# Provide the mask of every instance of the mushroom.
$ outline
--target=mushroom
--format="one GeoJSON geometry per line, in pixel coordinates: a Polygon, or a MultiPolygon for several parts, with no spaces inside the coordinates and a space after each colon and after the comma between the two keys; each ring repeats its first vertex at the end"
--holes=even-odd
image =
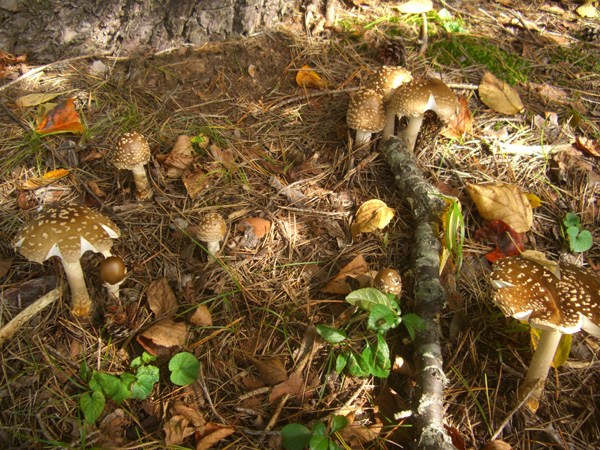
{"type": "Polygon", "coordinates": [[[395,270],[390,268],[386,268],[379,271],[376,275],[373,282],[374,287],[379,290],[385,294],[393,294],[399,296],[401,292],[402,288],[402,284],[400,274],[395,270]]]}
{"type": "Polygon", "coordinates": [[[600,337],[600,283],[593,271],[570,264],[559,264],[559,271],[552,271],[549,267],[521,257],[512,257],[499,260],[494,264],[490,281],[495,290],[494,301],[506,315],[522,320],[528,320],[531,327],[543,330],[526,377],[518,392],[519,401],[530,395],[526,403],[529,409],[535,412],[538,408],[545,381],[562,334],[570,334],[583,330],[600,337]]]}
{"type": "Polygon", "coordinates": [[[119,286],[121,285],[125,278],[127,271],[125,264],[122,258],[117,256],[109,256],[102,261],[99,268],[99,277],[104,283],[104,285],[107,289],[108,298],[119,298],[119,286]]]}
{"type": "Polygon", "coordinates": [[[371,89],[364,89],[357,92],[352,98],[349,104],[346,118],[348,127],[352,129],[356,130],[354,148],[360,147],[368,143],[371,137],[372,133],[382,131],[386,122],[386,113],[383,101],[383,96],[379,93],[371,89]]]}
{"type": "Polygon", "coordinates": [[[196,235],[197,239],[205,243],[206,243],[206,250],[212,255],[216,254],[220,248],[220,241],[224,238],[226,231],[226,223],[220,214],[212,212],[214,213],[209,213],[203,216],[199,223],[196,235]]]}
{"type": "Polygon", "coordinates": [[[396,88],[403,84],[410,82],[413,78],[409,71],[401,67],[384,66],[374,73],[365,87],[365,89],[372,89],[383,96],[383,101],[386,102],[390,100],[396,88]]]}
{"type": "Polygon", "coordinates": [[[138,198],[143,199],[153,196],[149,185],[144,166],[150,159],[151,155],[150,148],[144,136],[136,132],[126,132],[118,139],[113,159],[113,163],[116,168],[123,170],[132,170],[134,180],[136,187],[136,194],[138,198]]]}
{"type": "Polygon", "coordinates": [[[413,79],[412,81],[398,87],[394,93],[387,107],[387,118],[383,133],[382,142],[388,141],[394,131],[396,114],[400,117],[405,116],[409,118],[404,134],[407,144],[407,149],[413,150],[425,111],[434,110],[442,122],[447,122],[458,115],[459,104],[456,96],[440,79],[413,79]]]}
{"type": "Polygon", "coordinates": [[[19,249],[20,253],[30,261],[41,263],[52,256],[60,257],[71,289],[72,303],[72,310],[75,315],[83,317],[89,316],[92,303],[88,293],[80,263],[81,256],[88,250],[98,253],[102,253],[105,257],[111,256],[110,251],[114,240],[120,236],[120,229],[110,220],[85,206],[58,204],[52,204],[44,208],[37,217],[21,228],[12,242],[12,246],[19,249]]]}

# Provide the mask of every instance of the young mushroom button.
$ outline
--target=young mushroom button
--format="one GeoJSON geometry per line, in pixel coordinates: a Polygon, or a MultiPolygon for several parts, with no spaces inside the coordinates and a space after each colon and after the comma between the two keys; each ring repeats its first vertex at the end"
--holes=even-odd
{"type": "Polygon", "coordinates": [[[45,207],[33,220],[21,228],[12,242],[13,247],[18,248],[21,254],[31,261],[42,263],[52,256],[60,257],[71,289],[72,303],[72,311],[75,315],[83,317],[89,316],[92,304],[88,293],[80,263],[81,256],[88,250],[98,253],[102,253],[105,257],[111,256],[110,251],[114,240],[120,236],[120,230],[112,221],[98,213],[84,206],[57,204],[53,204],[45,207]]]}
{"type": "Polygon", "coordinates": [[[198,226],[196,237],[201,241],[205,243],[208,253],[214,255],[220,250],[220,242],[225,236],[227,227],[225,221],[219,213],[208,213],[202,217],[198,226]]]}
{"type": "Polygon", "coordinates": [[[107,290],[108,297],[119,298],[119,287],[125,279],[127,271],[125,264],[122,258],[117,256],[111,256],[104,259],[100,265],[99,270],[99,277],[104,283],[107,290]]]}
{"type": "Polygon", "coordinates": [[[354,144],[355,148],[360,147],[370,142],[371,134],[383,130],[386,119],[386,115],[382,95],[371,89],[364,89],[357,92],[352,98],[349,104],[346,118],[348,127],[357,131],[354,144]]]}
{"type": "Polygon", "coordinates": [[[518,391],[519,400],[531,395],[525,404],[533,411],[537,410],[544,384],[562,334],[570,334],[583,330],[600,337],[600,283],[591,270],[568,264],[559,265],[560,277],[551,269],[536,262],[520,257],[502,259],[494,264],[490,282],[495,291],[494,301],[507,316],[511,316],[519,320],[528,320],[531,327],[543,330],[525,380],[518,391]]]}
{"type": "Polygon", "coordinates": [[[117,142],[113,158],[113,163],[116,168],[123,170],[132,170],[134,180],[136,187],[136,195],[142,199],[149,198],[152,194],[148,181],[144,166],[150,160],[151,154],[150,148],[144,136],[136,132],[126,132],[121,136],[117,142]]]}
{"type": "Polygon", "coordinates": [[[442,122],[447,122],[458,115],[459,104],[456,96],[440,79],[413,79],[412,81],[398,87],[394,93],[387,107],[387,119],[383,133],[382,142],[387,141],[394,132],[395,117],[408,116],[408,123],[404,131],[408,150],[413,150],[425,111],[434,110],[442,122]]]}
{"type": "Polygon", "coordinates": [[[395,270],[390,268],[386,268],[379,271],[375,276],[373,284],[375,288],[379,290],[385,294],[393,294],[399,296],[401,292],[402,288],[401,275],[395,270]]]}

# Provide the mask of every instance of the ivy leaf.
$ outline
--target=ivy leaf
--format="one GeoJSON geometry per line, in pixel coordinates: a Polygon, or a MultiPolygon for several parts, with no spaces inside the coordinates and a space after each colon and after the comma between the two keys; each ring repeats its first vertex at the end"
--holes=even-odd
{"type": "Polygon", "coordinates": [[[576,215],[572,213],[567,213],[564,219],[563,220],[564,225],[567,227],[577,227],[580,223],[580,218],[576,215]]]}
{"type": "Polygon", "coordinates": [[[198,378],[200,363],[194,355],[188,352],[182,352],[173,356],[169,362],[169,369],[171,372],[170,378],[173,383],[180,386],[184,386],[195,382],[198,378]]]}
{"type": "Polygon", "coordinates": [[[102,412],[105,404],[105,398],[103,394],[99,391],[95,391],[90,394],[86,392],[80,396],[80,407],[85,417],[87,423],[92,424],[96,421],[102,412]]]}
{"type": "Polygon", "coordinates": [[[145,365],[138,368],[136,375],[136,380],[131,387],[131,394],[132,398],[143,399],[147,398],[152,392],[155,383],[159,382],[159,371],[158,367],[150,365],[145,365]]]}
{"type": "Polygon", "coordinates": [[[570,248],[572,252],[582,252],[586,251],[590,249],[593,243],[593,238],[591,234],[588,230],[584,230],[580,231],[578,227],[573,226],[566,229],[569,238],[570,248]]]}

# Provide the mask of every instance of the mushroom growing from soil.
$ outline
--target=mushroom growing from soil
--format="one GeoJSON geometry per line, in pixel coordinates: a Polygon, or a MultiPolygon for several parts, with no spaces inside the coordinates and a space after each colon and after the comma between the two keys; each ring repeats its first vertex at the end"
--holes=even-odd
{"type": "Polygon", "coordinates": [[[520,387],[518,393],[519,400],[523,399],[531,392],[526,404],[531,411],[537,410],[546,378],[561,338],[561,334],[570,334],[583,330],[600,337],[600,282],[591,270],[570,264],[562,264],[558,266],[560,273],[534,261],[520,257],[511,257],[499,260],[494,264],[490,280],[492,287],[496,290],[494,301],[507,316],[511,316],[519,320],[528,320],[531,327],[543,330],[538,345],[532,360],[525,380],[520,387]]]}
{"type": "Polygon", "coordinates": [[[387,106],[387,118],[383,133],[382,142],[386,141],[394,134],[395,117],[408,116],[408,123],[404,131],[404,135],[407,143],[407,149],[413,151],[418,133],[422,123],[424,113],[428,110],[433,110],[444,124],[458,115],[459,103],[455,94],[439,79],[413,79],[412,81],[398,87],[395,91],[387,106]]]}
{"type": "Polygon", "coordinates": [[[386,102],[390,100],[396,88],[403,84],[410,82],[413,78],[409,71],[401,67],[383,66],[372,75],[365,87],[365,89],[371,89],[383,96],[383,101],[386,102]]]}
{"type": "Polygon", "coordinates": [[[206,249],[210,254],[214,255],[220,250],[220,242],[225,236],[227,227],[225,221],[219,213],[208,213],[201,218],[196,235],[197,239],[205,243],[206,243],[206,249]]]}
{"type": "Polygon", "coordinates": [[[402,288],[401,275],[395,270],[390,268],[386,268],[379,271],[376,275],[373,282],[373,287],[379,290],[385,294],[393,294],[399,296],[401,292],[402,288]]]}
{"type": "Polygon", "coordinates": [[[127,272],[125,264],[122,258],[117,256],[109,256],[102,261],[99,268],[99,276],[107,290],[108,297],[119,298],[119,287],[124,280],[127,272]]]}
{"type": "Polygon", "coordinates": [[[150,148],[144,136],[136,132],[126,132],[121,136],[117,142],[113,158],[113,164],[118,169],[132,171],[134,180],[136,187],[136,194],[138,198],[143,199],[148,198],[152,196],[144,166],[150,160],[151,154],[150,148]]]}
{"type": "Polygon", "coordinates": [[[369,142],[372,134],[383,130],[386,123],[386,113],[383,101],[383,96],[372,89],[364,89],[357,92],[352,98],[349,104],[346,118],[348,127],[357,131],[353,148],[361,147],[369,142]]]}
{"type": "Polygon", "coordinates": [[[114,240],[120,236],[120,230],[112,221],[98,213],[84,206],[59,204],[53,204],[43,208],[37,217],[21,228],[12,242],[12,246],[19,249],[20,253],[30,261],[41,263],[52,256],[60,257],[71,289],[72,303],[72,311],[75,315],[83,317],[89,316],[92,304],[85,282],[83,273],[80,263],[81,256],[88,250],[98,253],[102,253],[105,257],[111,256],[110,251],[114,240]]]}

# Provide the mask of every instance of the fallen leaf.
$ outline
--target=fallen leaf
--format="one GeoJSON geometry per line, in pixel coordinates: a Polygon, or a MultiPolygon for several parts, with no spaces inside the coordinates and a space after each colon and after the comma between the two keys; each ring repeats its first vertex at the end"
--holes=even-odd
{"type": "Polygon", "coordinates": [[[64,177],[69,174],[69,171],[64,169],[57,169],[59,170],[50,171],[46,173],[43,177],[33,177],[22,183],[19,187],[26,190],[34,190],[48,185],[64,177]]]}
{"type": "Polygon", "coordinates": [[[197,408],[194,408],[188,405],[181,401],[178,400],[173,403],[172,407],[175,409],[178,414],[184,417],[194,426],[197,427],[205,426],[206,422],[204,418],[197,408]]]}
{"type": "Polygon", "coordinates": [[[472,184],[467,184],[467,190],[474,202],[480,215],[485,219],[491,221],[498,219],[502,221],[519,233],[527,232],[531,227],[533,219],[531,204],[520,188],[514,185],[500,183],[498,184],[481,186],[472,184]]]}
{"type": "Polygon", "coordinates": [[[197,443],[196,446],[196,450],[207,450],[220,441],[235,432],[235,428],[231,426],[224,426],[212,423],[208,423],[205,428],[204,433],[197,433],[196,436],[197,443]]]}
{"type": "Polygon", "coordinates": [[[273,387],[273,388],[269,397],[269,402],[273,403],[277,401],[282,397],[287,394],[291,396],[302,397],[307,398],[311,396],[314,391],[314,385],[318,383],[318,379],[306,385],[305,381],[299,373],[293,372],[287,380],[273,387]]]}
{"type": "Polygon", "coordinates": [[[170,318],[174,316],[179,306],[175,295],[170,287],[166,278],[161,278],[151,283],[147,291],[147,300],[150,308],[157,319],[168,317],[170,318]]]}
{"type": "Polygon", "coordinates": [[[568,93],[564,89],[548,84],[540,84],[531,82],[530,86],[538,92],[544,99],[548,101],[563,102],[568,100],[568,93]]]}
{"type": "Polygon", "coordinates": [[[352,424],[345,427],[337,433],[341,436],[341,440],[351,449],[362,449],[372,447],[368,445],[378,437],[382,430],[382,425],[377,424],[366,426],[360,423],[356,424],[352,424]]]}
{"type": "Polygon", "coordinates": [[[0,257],[0,278],[2,278],[7,274],[10,269],[11,268],[13,259],[12,258],[8,258],[0,257]]]}
{"type": "Polygon", "coordinates": [[[61,101],[52,109],[39,118],[39,123],[35,130],[39,134],[46,134],[54,132],[67,132],[78,133],[82,132],[86,129],[81,122],[79,116],[75,110],[73,97],[68,99],[61,101]]]}
{"type": "Polygon", "coordinates": [[[209,308],[205,305],[202,304],[197,306],[194,312],[190,318],[190,323],[197,326],[208,327],[213,325],[211,314],[209,308]]]}
{"type": "Polygon", "coordinates": [[[491,73],[486,71],[479,86],[479,95],[482,102],[494,110],[503,114],[509,115],[513,115],[523,110],[524,107],[516,90],[505,82],[500,80],[491,73]]]}
{"type": "Polygon", "coordinates": [[[180,415],[175,415],[164,425],[163,430],[165,433],[165,445],[167,446],[180,445],[187,438],[196,432],[196,428],[192,426],[189,426],[189,421],[184,417],[180,415]]]}
{"type": "Polygon", "coordinates": [[[363,256],[359,253],[351,262],[341,269],[337,275],[327,283],[326,287],[322,289],[322,292],[336,294],[349,294],[352,290],[346,280],[347,277],[356,278],[367,273],[369,269],[363,256]]]}
{"type": "Polygon", "coordinates": [[[296,81],[299,86],[305,88],[324,89],[328,89],[328,83],[325,81],[315,72],[307,65],[304,65],[298,72],[296,76],[296,81]]]}
{"type": "Polygon", "coordinates": [[[214,173],[208,174],[200,164],[192,164],[192,166],[183,172],[181,179],[186,189],[188,196],[193,199],[199,195],[216,181],[214,173]]]}
{"type": "Polygon", "coordinates": [[[579,6],[576,10],[577,14],[578,14],[582,17],[591,18],[596,17],[597,13],[597,11],[593,0],[586,0],[583,5],[579,6]]]}
{"type": "Polygon", "coordinates": [[[474,239],[486,239],[494,243],[496,246],[495,250],[485,255],[488,260],[492,263],[507,256],[518,256],[524,249],[520,234],[500,220],[496,219],[489,225],[483,227],[475,232],[474,239]]]}
{"type": "Polygon", "coordinates": [[[55,98],[61,94],[55,93],[50,94],[46,93],[37,93],[35,94],[30,94],[19,97],[14,103],[19,107],[24,107],[35,106],[49,101],[55,98]]]}
{"type": "Polygon", "coordinates": [[[171,319],[167,318],[156,323],[135,338],[147,352],[155,356],[168,353],[169,347],[184,346],[187,329],[185,324],[181,322],[175,322],[171,319]]]}
{"type": "Polygon", "coordinates": [[[211,145],[210,150],[211,154],[216,162],[222,163],[229,172],[234,164],[234,158],[233,151],[229,149],[222,149],[215,145],[211,145]]]}
{"type": "Polygon", "coordinates": [[[108,448],[121,448],[126,444],[125,431],[131,424],[131,418],[125,413],[123,409],[118,408],[109,414],[103,419],[98,427],[98,430],[102,441],[98,443],[103,447],[108,448]],[[105,444],[101,444],[103,440],[105,444]]]}
{"type": "Polygon", "coordinates": [[[93,197],[86,192],[85,197],[85,202],[86,206],[90,207],[92,206],[96,207],[100,207],[101,205],[100,202],[103,202],[106,200],[106,193],[98,187],[97,183],[93,181],[88,181],[87,184],[90,189],[94,194],[100,201],[99,202],[93,197]]]}
{"type": "Polygon", "coordinates": [[[589,156],[600,157],[600,146],[596,140],[587,138],[582,136],[576,136],[575,146],[589,156]]]}
{"type": "Polygon", "coordinates": [[[375,231],[377,229],[382,229],[386,227],[394,216],[395,213],[393,209],[388,207],[383,201],[376,199],[372,199],[362,204],[357,211],[354,222],[351,227],[352,235],[354,239],[358,234],[375,231]]]}
{"type": "Polygon", "coordinates": [[[180,178],[184,170],[190,167],[194,160],[193,149],[191,139],[185,135],[179,135],[171,151],[164,159],[163,164],[167,167],[166,176],[170,178],[180,178]]]}
{"type": "Polygon", "coordinates": [[[265,234],[269,232],[271,225],[271,221],[257,217],[253,218],[248,218],[241,220],[236,226],[237,231],[244,231],[248,225],[253,228],[255,236],[259,239],[265,236],[265,234]]]}
{"type": "Polygon", "coordinates": [[[452,443],[457,450],[465,450],[466,448],[464,440],[459,430],[455,427],[444,424],[444,427],[448,435],[451,437],[452,443]]]}
{"type": "Polygon", "coordinates": [[[512,450],[512,446],[509,444],[503,441],[499,440],[493,440],[488,443],[482,450],[512,450]]]}
{"type": "Polygon", "coordinates": [[[252,362],[259,372],[261,380],[267,385],[273,386],[286,381],[288,378],[287,372],[285,368],[285,363],[283,359],[279,357],[266,358],[260,359],[254,357],[250,355],[246,355],[248,359],[252,362]]]}
{"type": "Polygon", "coordinates": [[[453,120],[448,123],[441,133],[444,136],[450,139],[459,139],[468,134],[473,134],[472,114],[468,108],[468,100],[463,96],[459,96],[459,113],[453,120]]]}

